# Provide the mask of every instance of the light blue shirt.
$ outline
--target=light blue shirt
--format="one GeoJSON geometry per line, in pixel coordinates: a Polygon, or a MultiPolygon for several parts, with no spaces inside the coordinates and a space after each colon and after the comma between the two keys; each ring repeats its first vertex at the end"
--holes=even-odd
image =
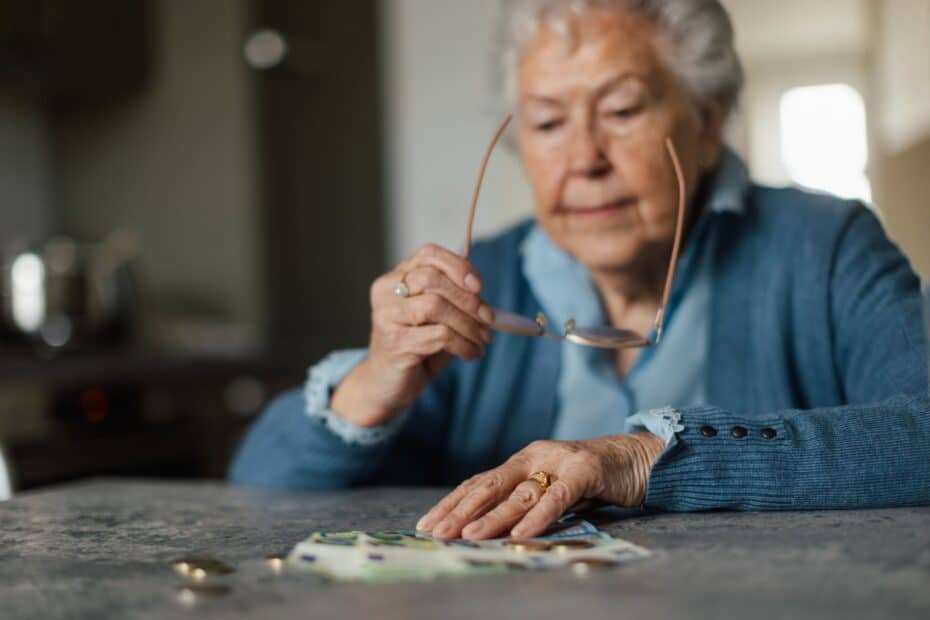
{"type": "MultiPolygon", "coordinates": [[[[669,304],[661,346],[643,349],[626,377],[618,377],[609,351],[569,344],[562,347],[561,373],[558,386],[559,410],[553,438],[567,440],[585,439],[643,429],[648,429],[668,441],[672,433],[667,421],[645,414],[630,417],[633,413],[707,404],[704,370],[707,358],[714,251],[717,241],[716,217],[723,212],[742,212],[744,196],[749,184],[746,168],[735,154],[726,150],[706,192],[704,209],[681,255],[669,304]]],[[[533,292],[553,325],[562,325],[572,317],[579,326],[601,326],[607,324],[602,304],[588,270],[558,246],[537,226],[529,234],[523,245],[523,270],[533,292]]]]}
{"type": "MultiPolygon", "coordinates": [[[[566,342],[561,349],[561,372],[558,385],[558,413],[553,439],[582,439],[646,429],[669,442],[677,428],[676,409],[707,404],[704,368],[707,361],[714,248],[717,242],[716,216],[724,212],[741,212],[749,182],[746,167],[733,152],[725,148],[718,166],[705,189],[703,211],[685,246],[679,261],[660,347],[643,349],[626,378],[619,377],[607,351],[566,342]]],[[[552,325],[560,326],[573,317],[579,326],[602,326],[607,324],[600,298],[586,268],[558,246],[537,226],[529,233],[521,249],[523,256],[523,273],[552,325]]],[[[305,391],[308,415],[321,419],[346,442],[367,445],[383,442],[400,430],[406,420],[406,412],[382,427],[358,428],[328,409],[331,390],[368,354],[364,348],[333,353],[311,369],[305,391]]]]}

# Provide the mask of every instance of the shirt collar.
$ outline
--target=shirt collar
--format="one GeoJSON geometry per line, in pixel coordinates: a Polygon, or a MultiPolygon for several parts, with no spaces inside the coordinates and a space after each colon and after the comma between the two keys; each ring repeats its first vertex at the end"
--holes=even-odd
{"type": "Polygon", "coordinates": [[[725,145],[715,169],[707,180],[709,184],[706,202],[707,211],[721,213],[727,212],[741,215],[745,213],[745,200],[750,184],[747,167],[737,154],[725,145]]]}
{"type": "MultiPolygon", "coordinates": [[[[566,320],[573,318],[581,325],[601,325],[605,323],[605,314],[595,287],[586,268],[553,242],[538,225],[534,225],[522,244],[520,250],[523,256],[523,272],[535,296],[542,306],[555,331],[559,331],[566,320]]],[[[707,184],[705,207],[708,213],[729,213],[740,215],[745,213],[745,199],[750,183],[747,168],[737,154],[725,146],[715,169],[705,180],[707,184]]],[[[684,250],[682,263],[687,263],[687,256],[693,253],[692,242],[684,250]]],[[[676,281],[676,290],[685,283],[676,281]]]]}

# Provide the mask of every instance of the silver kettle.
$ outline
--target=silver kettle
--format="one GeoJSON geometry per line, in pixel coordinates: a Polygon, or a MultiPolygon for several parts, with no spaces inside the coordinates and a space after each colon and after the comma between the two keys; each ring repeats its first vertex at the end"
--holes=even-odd
{"type": "Polygon", "coordinates": [[[135,299],[135,291],[129,264],[137,252],[136,236],[129,230],[120,230],[98,243],[82,243],[68,237],[55,237],[33,248],[7,248],[3,256],[2,283],[2,325],[7,335],[29,340],[48,352],[82,349],[95,349],[110,345],[123,344],[130,337],[135,299]]]}

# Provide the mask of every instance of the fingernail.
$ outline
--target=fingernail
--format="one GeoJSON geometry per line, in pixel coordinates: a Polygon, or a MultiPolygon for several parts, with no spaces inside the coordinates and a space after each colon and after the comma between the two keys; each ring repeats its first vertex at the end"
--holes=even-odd
{"type": "Polygon", "coordinates": [[[416,529],[423,531],[428,531],[434,528],[436,524],[436,520],[434,516],[434,511],[435,510],[431,509],[420,518],[417,524],[416,529]]]}
{"type": "Polygon", "coordinates": [[[466,286],[474,292],[480,292],[481,288],[481,282],[472,274],[470,273],[466,275],[464,281],[466,286]]]}
{"type": "Polygon", "coordinates": [[[481,319],[486,323],[492,323],[494,320],[494,313],[492,309],[486,305],[482,305],[479,309],[478,314],[481,319]]]}
{"type": "Polygon", "coordinates": [[[464,537],[479,535],[483,529],[483,525],[479,522],[475,522],[471,524],[464,528],[462,533],[464,537]]]}
{"type": "Polygon", "coordinates": [[[513,528],[510,533],[512,538],[522,538],[526,531],[525,527],[520,526],[516,526],[518,527],[513,528]]]}

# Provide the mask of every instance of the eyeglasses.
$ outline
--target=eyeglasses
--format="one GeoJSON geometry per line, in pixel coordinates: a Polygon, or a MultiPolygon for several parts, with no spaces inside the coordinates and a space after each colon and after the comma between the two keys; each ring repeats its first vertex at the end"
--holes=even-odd
{"type": "MultiPolygon", "coordinates": [[[[653,336],[645,336],[634,331],[604,326],[600,327],[578,327],[573,318],[565,322],[563,335],[548,331],[548,322],[542,312],[533,319],[495,308],[495,320],[485,325],[495,330],[517,335],[544,337],[559,340],[567,340],[580,345],[608,349],[640,348],[657,346],[661,338],[664,319],[679,256],[685,213],[685,182],[675,147],[671,139],[666,137],[665,146],[674,168],[678,189],[678,207],[676,231],[663,293],[654,322],[653,336]]],[[[472,198],[464,248],[464,258],[468,258],[471,248],[474,218],[481,187],[492,152],[512,119],[511,113],[502,122],[489,144],[482,160],[472,198]]]]}

